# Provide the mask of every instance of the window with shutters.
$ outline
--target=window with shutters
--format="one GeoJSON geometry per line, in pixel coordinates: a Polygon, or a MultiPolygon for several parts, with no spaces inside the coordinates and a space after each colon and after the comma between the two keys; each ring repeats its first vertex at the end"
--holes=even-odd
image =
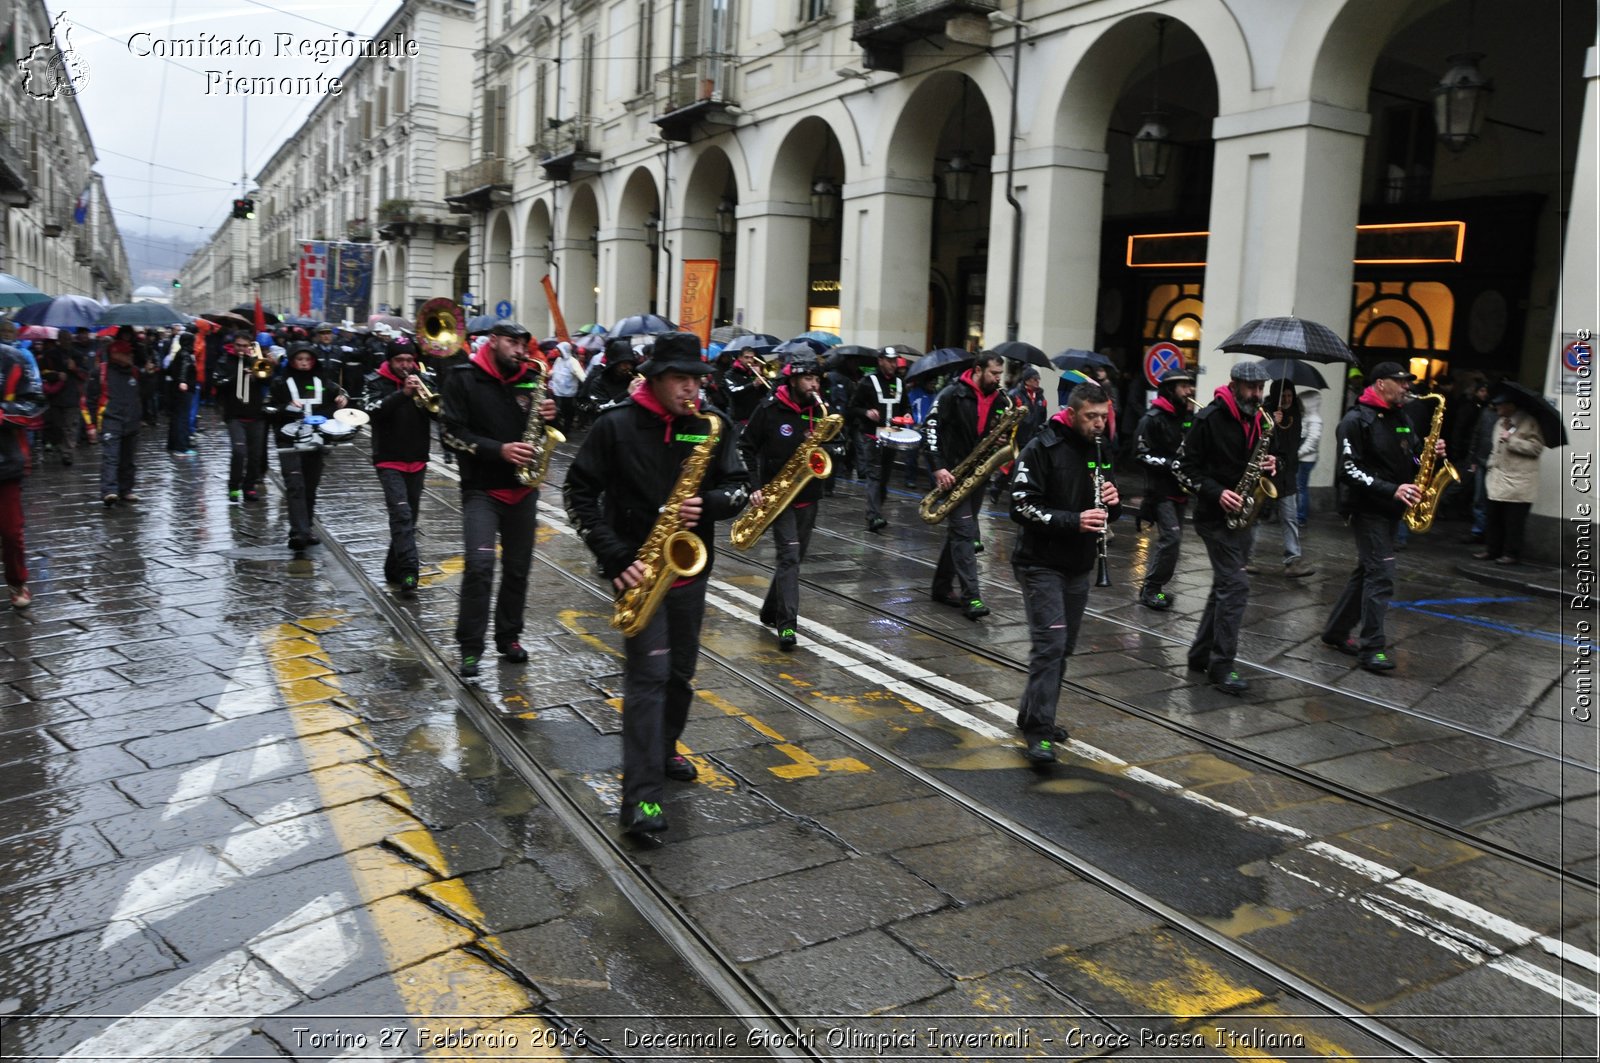
{"type": "Polygon", "coordinates": [[[392,81],[392,88],[391,95],[393,112],[397,116],[407,112],[406,81],[406,75],[404,69],[399,69],[394,74],[392,81]]]}
{"type": "Polygon", "coordinates": [[[369,139],[374,135],[373,122],[373,104],[369,101],[362,101],[359,106],[359,120],[363,138],[369,139]]]}
{"type": "Polygon", "coordinates": [[[595,112],[593,103],[596,38],[592,32],[583,36],[580,71],[580,82],[578,119],[586,119],[595,112]]]}
{"type": "Polygon", "coordinates": [[[652,75],[654,24],[651,0],[643,0],[638,7],[638,31],[636,49],[636,75],[635,94],[644,94],[650,89],[652,75]]]}
{"type": "Polygon", "coordinates": [[[831,13],[832,0],[800,0],[799,20],[801,24],[822,20],[830,17],[831,13]]]}
{"type": "Polygon", "coordinates": [[[506,86],[495,86],[485,91],[482,113],[483,131],[483,157],[488,158],[504,158],[507,139],[506,120],[506,86]]]}
{"type": "Polygon", "coordinates": [[[549,114],[548,97],[548,79],[549,67],[543,63],[539,63],[535,76],[534,99],[532,116],[533,122],[532,141],[537,144],[545,136],[549,114]]]}

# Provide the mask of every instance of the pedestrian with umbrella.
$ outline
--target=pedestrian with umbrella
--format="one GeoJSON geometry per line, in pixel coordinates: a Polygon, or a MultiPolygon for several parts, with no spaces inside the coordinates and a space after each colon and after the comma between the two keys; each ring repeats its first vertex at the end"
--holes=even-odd
{"type": "Polygon", "coordinates": [[[1558,413],[1541,396],[1512,381],[1504,381],[1491,399],[1496,421],[1485,469],[1485,488],[1488,500],[1484,550],[1473,555],[1476,560],[1488,560],[1500,565],[1516,565],[1521,561],[1527,517],[1538,494],[1540,458],[1546,447],[1566,442],[1558,413]]]}
{"type": "Polygon", "coordinates": [[[136,362],[139,354],[132,328],[123,327],[111,341],[97,375],[90,381],[88,401],[101,442],[100,495],[105,508],[140,501],[134,490],[136,478],[136,457],[143,412],[140,390],[141,371],[136,362]]]}
{"type": "MultiPolygon", "coordinates": [[[[1314,574],[1315,569],[1305,563],[1302,554],[1297,495],[1299,475],[1298,466],[1304,428],[1304,408],[1292,383],[1281,377],[1274,379],[1268,391],[1264,409],[1272,417],[1275,428],[1270,450],[1277,458],[1277,471],[1271,478],[1277,493],[1276,498],[1271,500],[1282,528],[1283,550],[1283,575],[1288,578],[1301,578],[1314,574]]],[[[1254,575],[1264,571],[1250,560],[1253,554],[1258,525],[1250,525],[1251,536],[1246,565],[1247,573],[1254,575]]]]}
{"type": "Polygon", "coordinates": [[[190,399],[196,385],[197,375],[193,351],[194,335],[185,331],[171,340],[162,362],[162,377],[164,389],[164,403],[169,423],[167,450],[174,455],[194,455],[189,429],[190,399]]]}
{"type": "MultiPolygon", "coordinates": [[[[1369,384],[1338,424],[1339,512],[1348,518],[1359,558],[1323,628],[1323,644],[1359,659],[1361,668],[1381,675],[1397,667],[1388,649],[1384,625],[1395,579],[1397,534],[1404,512],[1421,500],[1423,490],[1413,482],[1418,462],[1418,437],[1403,407],[1414,377],[1397,362],[1383,362],[1372,368],[1369,384]],[[1357,637],[1348,634],[1359,625],[1357,637]]],[[[1435,452],[1441,459],[1447,453],[1443,438],[1435,440],[1435,452]]]]}
{"type": "MultiPolygon", "coordinates": [[[[31,358],[8,342],[0,342],[0,559],[12,606],[18,610],[27,608],[32,601],[26,557],[22,495],[23,478],[31,471],[28,442],[30,433],[42,427],[45,398],[37,366],[31,358]]],[[[8,321],[3,328],[7,339],[15,330],[8,321]]]]}

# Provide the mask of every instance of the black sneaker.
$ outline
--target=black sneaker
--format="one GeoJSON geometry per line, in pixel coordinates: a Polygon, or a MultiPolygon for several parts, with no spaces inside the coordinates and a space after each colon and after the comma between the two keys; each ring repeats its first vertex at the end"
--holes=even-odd
{"type": "Polygon", "coordinates": [[[1166,611],[1172,608],[1174,601],[1172,597],[1161,591],[1141,594],[1140,603],[1146,607],[1156,611],[1166,611]]]}
{"type": "Polygon", "coordinates": [[[297,536],[291,536],[288,541],[287,545],[290,550],[297,553],[304,551],[308,545],[308,540],[297,536]]]}
{"type": "Polygon", "coordinates": [[[520,642],[514,641],[499,648],[499,654],[502,659],[512,663],[524,663],[530,658],[527,652],[520,642]]]}
{"type": "Polygon", "coordinates": [[[980,540],[974,540],[973,544],[974,554],[982,554],[984,551],[984,543],[980,540]]]}
{"type": "Polygon", "coordinates": [[[797,644],[797,636],[794,628],[783,628],[779,635],[778,648],[781,650],[786,651],[794,649],[797,644]]]}
{"type": "Polygon", "coordinates": [[[402,599],[413,600],[417,598],[418,581],[416,575],[407,575],[399,582],[398,595],[402,599]]]}
{"type": "Polygon", "coordinates": [[[306,536],[305,540],[308,545],[321,545],[322,541],[319,536],[314,533],[306,536]]]}
{"type": "Polygon", "coordinates": [[[1323,636],[1321,640],[1322,644],[1341,653],[1351,656],[1359,656],[1360,651],[1358,643],[1354,638],[1348,637],[1341,640],[1333,639],[1323,636]]]}
{"type": "Polygon", "coordinates": [[[887,527],[889,522],[884,518],[880,517],[870,518],[867,524],[867,530],[870,532],[878,532],[887,527]]]}
{"type": "Polygon", "coordinates": [[[657,802],[641,802],[624,806],[619,817],[621,827],[624,833],[638,835],[663,832],[668,829],[661,807],[657,802]]]}
{"type": "Polygon", "coordinates": [[[975,621],[990,614],[990,610],[981,599],[974,598],[967,603],[963,611],[964,617],[975,621]]]}
{"type": "Polygon", "coordinates": [[[1039,764],[1056,762],[1057,758],[1056,750],[1052,740],[1043,738],[1030,741],[1024,752],[1025,758],[1030,762],[1039,764]]]}
{"type": "Polygon", "coordinates": [[[1360,667],[1365,670],[1376,673],[1384,673],[1394,670],[1396,666],[1392,658],[1384,652],[1380,651],[1361,658],[1360,667]]]}
{"type": "Polygon", "coordinates": [[[664,774],[670,779],[682,782],[692,781],[699,775],[695,766],[688,758],[680,754],[673,754],[667,758],[664,767],[664,774]]]}
{"type": "Polygon", "coordinates": [[[1249,689],[1249,684],[1237,672],[1227,665],[1213,667],[1209,673],[1212,685],[1221,692],[1236,696],[1241,695],[1249,689]]]}
{"type": "Polygon", "coordinates": [[[479,675],[479,656],[463,656],[459,670],[460,676],[464,678],[473,678],[479,675]]]}
{"type": "Polygon", "coordinates": [[[967,605],[966,601],[948,593],[942,594],[935,592],[930,595],[933,601],[937,603],[953,607],[963,608],[967,605]]]}

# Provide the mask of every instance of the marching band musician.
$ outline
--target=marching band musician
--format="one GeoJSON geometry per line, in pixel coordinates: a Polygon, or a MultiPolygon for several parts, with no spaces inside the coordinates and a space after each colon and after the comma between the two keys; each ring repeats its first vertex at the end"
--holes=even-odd
{"type": "MultiPolygon", "coordinates": [[[[1372,368],[1370,383],[1337,425],[1338,461],[1335,486],[1339,513],[1347,518],[1355,538],[1358,559],[1324,626],[1321,639],[1329,647],[1357,657],[1362,668],[1376,674],[1394,670],[1396,664],[1387,650],[1384,622],[1394,583],[1396,538],[1404,512],[1421,500],[1423,492],[1413,481],[1417,472],[1419,441],[1404,404],[1415,377],[1396,362],[1383,362],[1372,368]],[[1348,632],[1359,624],[1359,637],[1351,638],[1348,632]]],[[[1435,441],[1435,453],[1443,459],[1447,448],[1442,436],[1435,441]]]]}
{"type": "Polygon", "coordinates": [[[736,339],[732,342],[736,345],[745,344],[739,349],[735,364],[723,375],[720,389],[727,404],[726,411],[733,420],[743,428],[757,408],[771,393],[771,387],[764,374],[755,352],[745,339],[736,339]]]}
{"type": "Polygon", "coordinates": [[[344,407],[348,401],[341,387],[327,381],[319,372],[316,350],[311,344],[297,343],[288,350],[288,370],[273,381],[268,404],[276,430],[276,442],[280,468],[284,480],[290,527],[288,547],[296,553],[321,542],[314,530],[316,500],[324,466],[325,454],[319,438],[313,433],[309,440],[305,434],[312,424],[307,418],[328,416],[335,410],[344,407]]]}
{"type": "MultiPolygon", "coordinates": [[[[809,445],[818,421],[829,412],[820,399],[821,369],[815,359],[801,356],[787,366],[785,382],[757,407],[740,435],[739,450],[758,483],[769,485],[797,449],[809,445]]],[[[817,516],[826,481],[815,478],[805,485],[791,504],[773,520],[772,533],[777,557],[774,576],[760,614],[761,624],[777,629],[780,651],[795,647],[799,600],[799,567],[805,556],[817,516]]],[[[764,502],[761,488],[751,493],[751,504],[758,507],[764,502]]]]}
{"type": "Polygon", "coordinates": [[[1097,384],[1078,384],[1069,395],[1068,403],[1039,430],[1017,459],[1011,482],[1011,519],[1021,527],[1013,558],[1013,568],[1022,594],[1031,637],[1028,680],[1016,720],[1026,742],[1025,758],[1040,765],[1057,759],[1056,744],[1066,739],[1067,731],[1055,723],[1066,659],[1072,655],[1089,595],[1089,581],[1107,525],[1120,516],[1119,494],[1109,472],[1110,447],[1096,448],[1105,436],[1111,401],[1097,384]],[[1095,471],[1103,480],[1099,498],[1094,497],[1095,471]]]}
{"type": "Polygon", "coordinates": [[[527,348],[532,335],[522,325],[502,320],[489,329],[487,343],[472,354],[469,363],[450,372],[442,382],[442,444],[457,454],[460,475],[465,563],[455,635],[461,656],[459,672],[465,678],[476,677],[486,645],[497,538],[500,543],[502,572],[494,613],[494,643],[502,660],[521,664],[529,659],[520,641],[536,530],[538,487],[520,483],[516,473],[536,457],[535,445],[527,441],[530,419],[555,420],[556,404],[547,394],[535,409],[533,399],[541,384],[540,366],[531,365],[527,348]]]}
{"type": "MultiPolygon", "coordinates": [[[[940,392],[929,425],[927,441],[935,456],[935,487],[948,491],[956,482],[951,470],[976,449],[986,432],[992,416],[1011,405],[1011,398],[999,387],[1005,359],[1000,355],[990,351],[978,353],[973,366],[940,392]]],[[[947,536],[934,576],[931,594],[936,602],[963,607],[963,615],[975,622],[991,612],[980,598],[975,546],[978,535],[977,515],[984,501],[984,485],[979,484],[952,510],[947,520],[947,536]],[[959,581],[960,598],[951,594],[959,581]]]]}
{"type": "Polygon", "coordinates": [[[890,523],[881,513],[893,467],[895,452],[878,440],[877,429],[889,427],[896,418],[909,414],[905,385],[899,374],[905,365],[893,347],[886,347],[878,355],[876,373],[866,375],[856,386],[848,407],[847,416],[859,439],[857,467],[866,477],[867,531],[878,532],[890,523]]]}
{"type": "MultiPolygon", "coordinates": [[[[1229,384],[1216,389],[1214,401],[1194,415],[1193,423],[1170,467],[1177,481],[1198,496],[1194,525],[1207,549],[1213,580],[1196,637],[1188,652],[1188,669],[1206,672],[1212,685],[1226,694],[1241,695],[1249,686],[1234,667],[1239,635],[1249,596],[1249,581],[1245,571],[1251,529],[1227,527],[1226,516],[1242,511],[1246,500],[1236,491],[1259,440],[1265,415],[1260,405],[1268,374],[1258,361],[1241,361],[1232,367],[1229,384]]],[[[1274,474],[1277,462],[1271,453],[1261,456],[1261,470],[1266,477],[1274,474]]]]}
{"type": "MultiPolygon", "coordinates": [[[[266,408],[270,382],[254,375],[250,348],[241,341],[225,346],[213,339],[211,343],[214,393],[218,400],[230,443],[230,455],[227,497],[230,504],[261,502],[268,462],[267,453],[268,416],[266,408]]],[[[281,352],[281,348],[273,347],[271,353],[281,352]]],[[[271,356],[270,361],[275,365],[278,359],[271,356]]]]}
{"type": "Polygon", "coordinates": [[[1159,381],[1157,396],[1136,426],[1135,453],[1138,462],[1145,468],[1146,486],[1138,517],[1157,526],[1157,541],[1149,561],[1139,598],[1141,604],[1155,611],[1170,610],[1175,599],[1163,590],[1175,573],[1181,547],[1183,518],[1189,498],[1172,472],[1172,463],[1192,422],[1196,378],[1182,367],[1169,370],[1159,381]]]}
{"type": "MultiPolygon", "coordinates": [[[[729,419],[713,407],[697,407],[699,384],[711,368],[701,359],[699,337],[684,332],[657,335],[653,353],[643,369],[645,381],[629,400],[599,416],[567,474],[564,497],[568,515],[618,593],[641,585],[647,574],[638,556],[693,451],[706,439],[706,418],[729,419]]],[[[646,835],[668,829],[661,805],[665,778],[688,782],[696,777],[696,767],[676,750],[691,706],[708,579],[714,556],[715,522],[736,515],[747,501],[748,476],[726,422],[695,493],[678,508],[682,526],[703,540],[707,559],[700,574],[677,581],[642,631],[625,639],[621,828],[627,834],[646,835]]]]}
{"type": "Polygon", "coordinates": [[[626,401],[629,397],[636,377],[635,368],[639,360],[638,354],[634,351],[631,339],[623,336],[606,340],[603,363],[590,368],[582,389],[585,401],[597,412],[602,412],[626,401]]]}
{"type": "Polygon", "coordinates": [[[407,599],[415,599],[420,565],[416,545],[416,530],[430,449],[433,415],[421,399],[423,379],[419,374],[416,348],[408,343],[389,342],[385,358],[366,386],[366,408],[370,418],[372,460],[382,489],[388,515],[391,542],[384,562],[385,581],[398,587],[398,596],[407,599]]]}

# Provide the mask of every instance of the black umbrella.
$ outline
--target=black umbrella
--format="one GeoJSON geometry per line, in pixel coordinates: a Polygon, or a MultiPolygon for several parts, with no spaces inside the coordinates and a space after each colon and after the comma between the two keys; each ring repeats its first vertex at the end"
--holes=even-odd
{"type": "Polygon", "coordinates": [[[725,348],[738,338],[755,335],[752,331],[741,326],[735,325],[723,325],[712,329],[709,335],[709,343],[722,344],[725,348]]]}
{"type": "Polygon", "coordinates": [[[1261,363],[1271,379],[1278,380],[1287,380],[1296,387],[1307,387],[1326,390],[1329,386],[1320,372],[1307,362],[1292,358],[1273,358],[1261,363]]]}
{"type": "Polygon", "coordinates": [[[779,354],[805,354],[813,356],[820,356],[828,349],[826,345],[820,341],[805,337],[797,337],[774,346],[773,352],[779,354]]]}
{"type": "Polygon", "coordinates": [[[96,322],[96,327],[113,326],[127,326],[157,328],[184,323],[189,319],[163,304],[152,302],[138,302],[110,306],[101,312],[96,322]]]}
{"type": "Polygon", "coordinates": [[[320,323],[318,318],[304,316],[289,316],[284,320],[284,324],[294,327],[307,328],[313,328],[320,323]]]}
{"type": "Polygon", "coordinates": [[[1063,371],[1082,371],[1090,367],[1114,368],[1114,364],[1108,356],[1095,352],[1079,349],[1067,349],[1049,360],[1049,364],[1063,371]]]}
{"type": "Polygon", "coordinates": [[[993,352],[1008,360],[1018,361],[1028,365],[1049,368],[1052,363],[1042,350],[1029,343],[1017,341],[1006,341],[993,348],[993,352]]]}
{"type": "Polygon", "coordinates": [[[105,308],[104,304],[85,296],[71,295],[61,295],[44,302],[33,303],[17,310],[12,319],[17,325],[30,324],[67,329],[94,328],[99,315],[105,308]]]}
{"type": "Polygon", "coordinates": [[[1502,382],[1493,389],[1491,403],[1509,401],[1532,416],[1537,422],[1546,447],[1551,448],[1567,445],[1568,441],[1559,411],[1540,394],[1516,382],[1507,380],[1502,382]]]}
{"type": "Polygon", "coordinates": [[[1316,322],[1294,317],[1272,317],[1248,321],[1218,345],[1218,349],[1225,352],[1254,354],[1269,358],[1299,358],[1328,363],[1339,362],[1355,364],[1356,359],[1346,343],[1328,327],[1316,322]]]}
{"type": "Polygon", "coordinates": [[[857,344],[848,344],[833,347],[828,351],[829,356],[826,368],[830,370],[841,369],[852,363],[859,365],[871,364],[878,357],[879,349],[857,344]]]}
{"type": "Polygon", "coordinates": [[[641,314],[622,318],[610,331],[610,335],[616,337],[646,335],[677,331],[678,326],[661,316],[654,314],[641,314]]]}
{"type": "MultiPolygon", "coordinates": [[[[253,322],[255,319],[256,309],[253,304],[243,304],[231,308],[230,312],[245,317],[253,322]]],[[[263,309],[262,317],[266,324],[270,326],[282,323],[280,315],[263,309]]]]}
{"type": "Polygon", "coordinates": [[[937,349],[916,359],[907,370],[906,379],[910,380],[931,373],[944,372],[970,365],[974,357],[973,353],[962,349],[945,347],[937,349]]]}

